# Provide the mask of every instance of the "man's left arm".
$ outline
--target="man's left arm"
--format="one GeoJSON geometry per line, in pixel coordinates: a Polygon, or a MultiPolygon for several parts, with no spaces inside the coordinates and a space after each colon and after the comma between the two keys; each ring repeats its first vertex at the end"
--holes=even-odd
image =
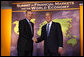
{"type": "Polygon", "coordinates": [[[62,25],[58,24],[58,35],[59,47],[63,47],[63,36],[61,26],[62,25]]]}
{"type": "Polygon", "coordinates": [[[58,24],[58,37],[59,41],[58,39],[59,43],[59,47],[58,52],[61,54],[63,50],[63,36],[61,26],[62,25],[58,24]]]}

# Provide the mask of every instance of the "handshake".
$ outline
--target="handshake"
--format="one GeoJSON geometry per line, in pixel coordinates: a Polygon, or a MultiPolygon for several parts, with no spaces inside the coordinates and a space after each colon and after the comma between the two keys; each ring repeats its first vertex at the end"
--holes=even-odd
{"type": "Polygon", "coordinates": [[[37,42],[37,38],[34,37],[33,40],[34,44],[35,43],[37,42]]]}

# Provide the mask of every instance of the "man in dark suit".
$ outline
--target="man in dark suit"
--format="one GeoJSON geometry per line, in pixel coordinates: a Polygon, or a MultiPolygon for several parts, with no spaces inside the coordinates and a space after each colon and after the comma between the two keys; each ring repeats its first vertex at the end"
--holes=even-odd
{"type": "Polygon", "coordinates": [[[44,55],[47,56],[58,56],[62,53],[63,49],[63,37],[61,27],[59,23],[56,23],[52,22],[52,14],[49,12],[48,12],[45,14],[45,18],[47,22],[47,24],[42,27],[41,36],[36,39],[37,38],[33,38],[33,41],[37,43],[42,42],[40,41],[44,40],[44,55]]]}
{"type": "Polygon", "coordinates": [[[27,10],[25,16],[27,17],[24,19],[19,21],[19,37],[17,45],[18,56],[32,56],[33,50],[33,40],[32,40],[34,32],[34,24],[31,22],[30,21],[32,18],[33,14],[31,10],[27,10]]]}

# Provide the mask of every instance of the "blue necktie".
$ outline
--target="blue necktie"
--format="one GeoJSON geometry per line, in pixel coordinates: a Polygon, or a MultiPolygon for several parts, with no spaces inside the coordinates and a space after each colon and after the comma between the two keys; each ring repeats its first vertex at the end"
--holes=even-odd
{"type": "Polygon", "coordinates": [[[49,36],[49,23],[47,26],[47,36],[49,36]]]}

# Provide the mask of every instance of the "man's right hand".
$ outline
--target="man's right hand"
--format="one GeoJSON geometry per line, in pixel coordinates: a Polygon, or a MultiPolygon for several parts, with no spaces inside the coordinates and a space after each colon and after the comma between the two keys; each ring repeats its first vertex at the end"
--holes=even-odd
{"type": "Polygon", "coordinates": [[[37,38],[34,37],[33,40],[34,44],[35,43],[37,42],[37,38]]]}

